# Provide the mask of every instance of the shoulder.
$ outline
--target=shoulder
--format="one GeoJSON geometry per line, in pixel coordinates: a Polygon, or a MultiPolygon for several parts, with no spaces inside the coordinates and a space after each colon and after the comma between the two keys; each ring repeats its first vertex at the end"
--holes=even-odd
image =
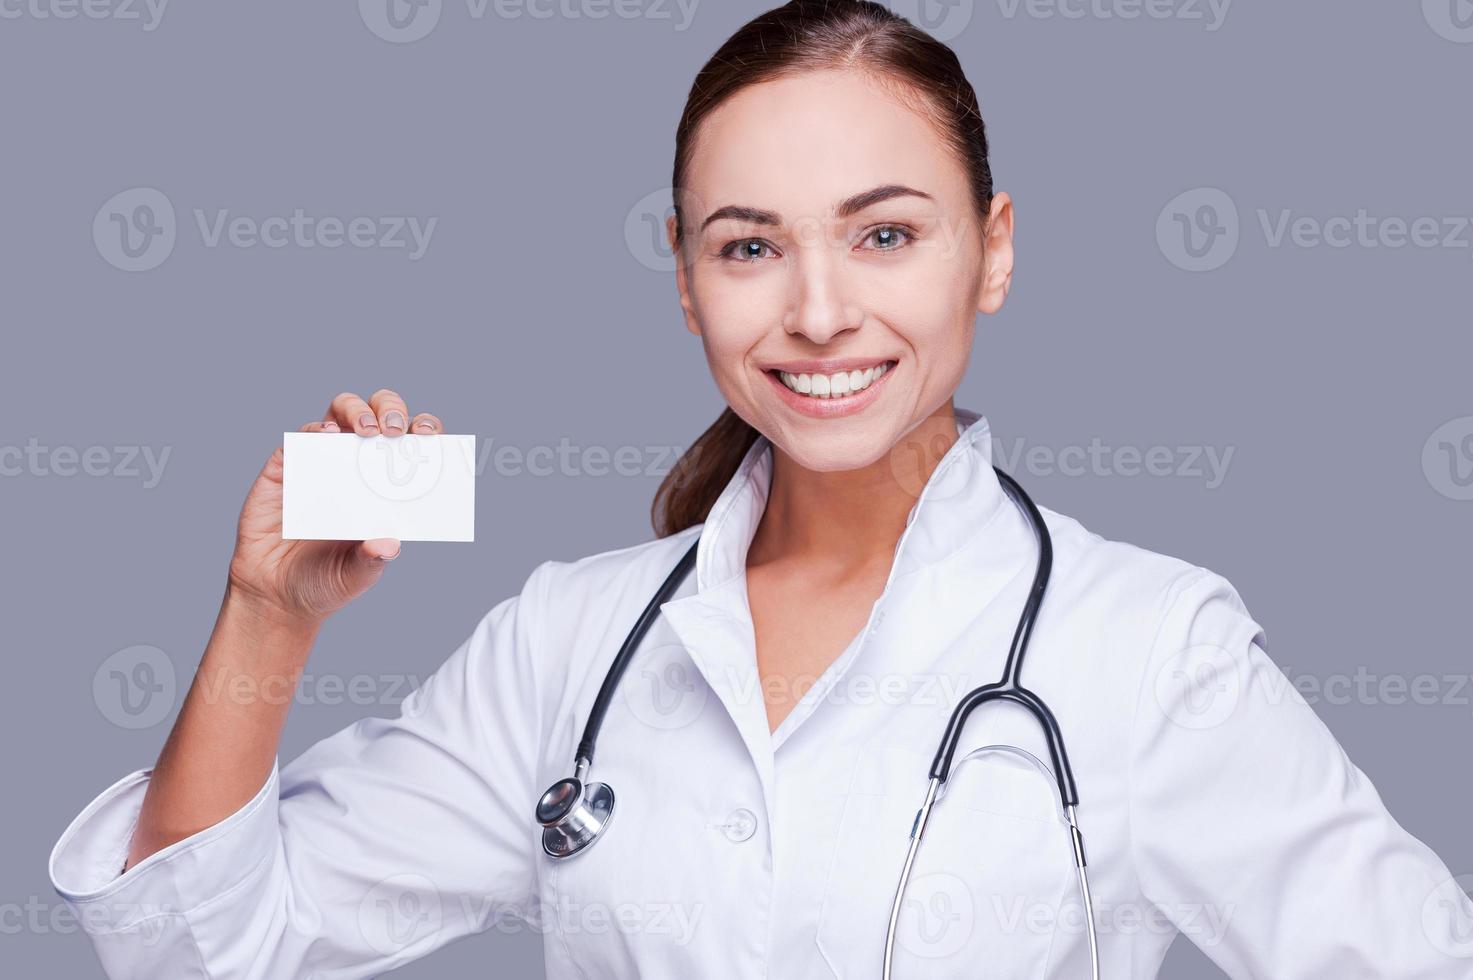
{"type": "Polygon", "coordinates": [[[700,535],[702,526],[697,525],[667,537],[596,553],[572,560],[549,559],[537,566],[529,579],[529,591],[533,591],[539,604],[553,608],[567,608],[569,603],[582,608],[592,600],[623,605],[631,592],[642,595],[639,604],[641,608],[700,535]]]}
{"type": "Polygon", "coordinates": [[[1128,643],[1135,656],[1143,661],[1163,649],[1201,643],[1225,646],[1265,642],[1262,628],[1253,620],[1235,585],[1219,572],[1179,557],[1150,550],[1128,542],[1109,539],[1085,527],[1079,520],[1040,507],[1053,539],[1055,557],[1047,601],[1089,621],[1094,618],[1128,643]]]}
{"type": "Polygon", "coordinates": [[[538,670],[549,674],[557,683],[592,665],[592,658],[606,646],[609,635],[626,633],[683,556],[701,535],[701,524],[669,536],[572,559],[546,559],[532,571],[520,596],[521,613],[533,627],[538,670]]]}

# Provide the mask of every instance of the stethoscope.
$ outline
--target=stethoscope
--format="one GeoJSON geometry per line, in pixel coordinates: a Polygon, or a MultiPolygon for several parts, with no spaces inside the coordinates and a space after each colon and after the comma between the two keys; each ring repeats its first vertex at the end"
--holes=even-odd
{"type": "MultiPolygon", "coordinates": [[[[1098,944],[1082,837],[1077,818],[1078,794],[1060,727],[1045,701],[1020,683],[1019,677],[1033,627],[1051,574],[1053,550],[1050,533],[1034,502],[1013,478],[994,466],[1001,485],[1030,522],[1038,540],[1038,557],[1033,581],[999,682],[976,688],[961,699],[951,715],[932,764],[925,798],[913,822],[906,856],[891,909],[885,944],[883,977],[890,979],[896,934],[906,888],[933,808],[941,800],[949,774],[985,751],[1009,750],[1043,769],[1043,764],[1024,750],[1002,746],[988,746],[968,754],[953,769],[952,760],[965,724],[974,710],[992,701],[1011,701],[1023,707],[1037,721],[1046,739],[1061,814],[1069,829],[1080,894],[1083,900],[1093,980],[1099,979],[1098,944]]],[[[599,839],[609,825],[615,802],[613,790],[605,783],[585,781],[593,759],[597,736],[619,681],[644,635],[695,563],[699,539],[685,553],[642,612],[617,653],[599,689],[575,755],[574,775],[554,783],[540,798],[534,815],[542,828],[542,848],[551,858],[564,859],[581,852],[599,839]]]]}

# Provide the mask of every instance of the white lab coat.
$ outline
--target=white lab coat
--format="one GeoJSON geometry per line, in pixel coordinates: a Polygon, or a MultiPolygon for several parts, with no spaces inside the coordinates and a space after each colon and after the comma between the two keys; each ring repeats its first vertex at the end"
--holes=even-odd
{"type": "MultiPolygon", "coordinates": [[[[958,696],[998,677],[1035,566],[1035,537],[994,476],[987,420],[959,411],[962,434],[919,495],[869,623],[773,734],[768,731],[745,592],[745,553],[765,504],[771,448],[759,439],[701,527],[633,547],[536,567],[520,594],[501,601],[393,720],[365,719],[319,742],[277,772],[238,813],[118,874],[150,773],[129,774],[86,807],[57,842],[49,863],[54,886],[77,910],[110,978],[361,978],[390,970],[470,932],[527,929],[541,932],[550,977],[877,978],[892,894],[936,743],[958,696]],[[699,534],[698,566],[649,633],[608,714],[591,775],[614,786],[618,808],[604,840],[566,863],[544,857],[532,811],[542,789],[570,772],[575,745],[610,660],[648,598],[699,534]]],[[[1473,908],[1436,855],[1394,822],[1369,781],[1263,652],[1264,635],[1228,581],[1209,570],[1097,536],[1067,517],[1044,510],[1056,547],[1053,573],[1022,680],[1052,705],[1073,758],[1106,978],[1153,978],[1173,937],[1181,931],[1232,977],[1433,980],[1473,977],[1473,908]]],[[[934,816],[907,896],[896,977],[1081,978],[1088,962],[1068,840],[1056,819],[1052,786],[1019,754],[988,752],[958,771],[934,816]]],[[[967,725],[957,759],[980,746],[1008,743],[1048,758],[1029,717],[1007,704],[985,708],[967,725]]]]}

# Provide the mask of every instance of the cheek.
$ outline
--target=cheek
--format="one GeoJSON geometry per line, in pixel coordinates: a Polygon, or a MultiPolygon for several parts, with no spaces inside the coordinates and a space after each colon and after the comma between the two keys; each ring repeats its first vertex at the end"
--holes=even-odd
{"type": "Polygon", "coordinates": [[[888,281],[870,297],[866,309],[869,314],[888,325],[914,353],[925,374],[948,375],[952,366],[963,367],[971,348],[976,313],[974,287],[952,275],[929,275],[896,277],[888,281]]]}
{"type": "Polygon", "coordinates": [[[781,327],[783,312],[783,296],[781,277],[774,275],[746,275],[695,274],[692,278],[691,293],[694,313],[701,330],[702,341],[713,371],[718,377],[740,373],[744,368],[746,354],[771,332],[781,327]]]}

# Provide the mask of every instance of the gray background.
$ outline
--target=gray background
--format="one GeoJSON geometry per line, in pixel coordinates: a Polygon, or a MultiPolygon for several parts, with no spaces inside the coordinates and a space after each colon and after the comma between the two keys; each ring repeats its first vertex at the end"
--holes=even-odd
{"type": "MultiPolygon", "coordinates": [[[[125,773],[151,764],[177,707],[149,727],[128,728],[92,683],[107,657],[139,644],[158,648],[186,685],[218,610],[239,502],[281,432],[318,417],[334,392],[392,386],[460,431],[524,453],[565,440],[580,451],[571,470],[542,476],[491,463],[480,482],[476,544],[408,546],[380,587],[325,628],[309,674],[386,678],[373,702],[297,705],[286,729],[283,759],[368,712],[394,714],[403,678],[423,677],[543,558],[571,558],[648,539],[648,505],[671,448],[686,447],[722,407],[696,339],[684,331],[667,262],[640,235],[664,210],[675,123],[695,70],[759,5],[705,0],[688,22],[673,2],[492,4],[479,19],[463,0],[445,0],[433,31],[411,44],[381,39],[351,2],[169,5],[153,31],[142,20],[39,17],[36,0],[1,17],[4,374],[0,448],[26,446],[98,447],[170,449],[161,481],[27,468],[0,478],[4,547],[6,815],[0,854],[0,957],[8,973],[100,977],[93,953],[48,885],[44,860],[59,833],[91,797],[125,773]],[[193,209],[236,214],[439,218],[426,255],[412,262],[402,249],[205,246],[193,209]],[[175,249],[151,272],[119,271],[90,232],[104,201],[138,186],[159,189],[178,211],[175,249]],[[602,475],[590,448],[640,447],[638,475],[602,475]]],[[[1271,244],[1258,215],[1466,218],[1473,214],[1466,98],[1473,62],[1467,0],[1354,5],[1323,0],[1234,4],[1217,26],[1204,3],[1166,2],[1170,17],[1125,19],[1126,0],[1052,7],[992,1],[928,7],[934,29],[955,47],[983,101],[999,187],[1017,198],[1019,267],[1006,311],[986,319],[957,403],[989,414],[1005,451],[1019,439],[1047,456],[1077,446],[1231,450],[1227,476],[1135,474],[1127,461],[1077,476],[1035,463],[1015,468],[1041,502],[1104,534],[1205,565],[1231,578],[1268,634],[1270,655],[1310,686],[1362,671],[1375,678],[1437,675],[1436,704],[1383,695],[1317,700],[1316,707],[1404,825],[1459,873],[1473,871],[1465,749],[1473,732],[1468,617],[1473,411],[1472,232],[1446,248],[1271,244]],[[1221,199],[1198,189],[1220,189],[1234,206],[1239,237],[1202,238],[1212,270],[1194,272],[1174,218],[1221,199]]],[[[540,976],[540,937],[525,934],[467,939],[395,975],[407,977],[540,976]]],[[[1220,976],[1184,940],[1169,955],[1166,977],[1220,976]]],[[[1232,230],[1235,217],[1220,206],[1207,224],[1232,230]]]]}

